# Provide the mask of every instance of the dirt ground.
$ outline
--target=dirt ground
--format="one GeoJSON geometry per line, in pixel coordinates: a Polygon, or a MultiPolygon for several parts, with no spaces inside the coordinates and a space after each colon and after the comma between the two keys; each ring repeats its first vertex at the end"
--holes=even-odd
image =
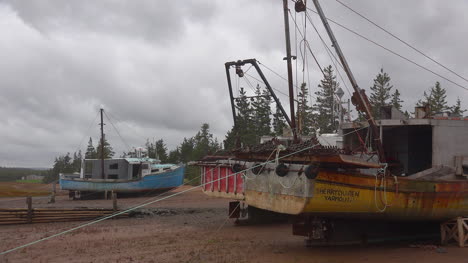
{"type": "MultiPolygon", "coordinates": [[[[364,246],[317,247],[309,248],[305,247],[303,238],[291,235],[291,227],[288,223],[280,224],[240,226],[234,224],[232,219],[227,218],[227,209],[229,200],[211,198],[204,195],[199,188],[150,205],[153,212],[143,216],[100,222],[4,255],[0,255],[0,262],[314,262],[319,263],[382,262],[423,262],[427,263],[444,262],[468,262],[468,250],[452,246],[437,249],[433,246],[412,247],[407,243],[364,246]]],[[[64,231],[84,222],[0,226],[0,252],[64,231]]],[[[94,200],[72,201],[65,195],[58,195],[56,204],[48,204],[48,198],[33,198],[33,207],[112,207],[112,200],[94,200]]],[[[176,190],[164,193],[159,196],[144,196],[135,198],[119,198],[118,203],[120,208],[128,208],[150,200],[154,200],[191,188],[185,186],[176,190]]],[[[25,207],[24,198],[0,198],[0,207],[25,207]]]]}

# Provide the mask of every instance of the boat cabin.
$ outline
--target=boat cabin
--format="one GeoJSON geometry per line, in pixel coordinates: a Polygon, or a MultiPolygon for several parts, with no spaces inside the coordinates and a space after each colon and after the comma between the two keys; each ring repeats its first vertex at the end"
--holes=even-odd
{"type": "Polygon", "coordinates": [[[135,180],[140,179],[145,176],[152,173],[157,173],[160,169],[153,166],[158,161],[154,159],[144,158],[121,158],[119,159],[104,159],[104,177],[102,176],[101,161],[100,159],[89,159],[83,160],[81,173],[79,178],[86,179],[103,179],[126,180],[135,180]]]}
{"type": "MultiPolygon", "coordinates": [[[[427,117],[416,109],[416,116],[421,118],[408,119],[398,112],[393,110],[387,111],[387,119],[378,120],[377,122],[386,157],[393,174],[405,176],[413,175],[432,168],[438,168],[445,167],[454,170],[455,176],[468,176],[468,118],[441,116],[427,117]]],[[[373,151],[370,146],[373,139],[367,122],[360,123],[343,123],[341,127],[344,135],[343,140],[343,148],[351,151],[357,154],[365,152],[369,153],[373,151]]]]}

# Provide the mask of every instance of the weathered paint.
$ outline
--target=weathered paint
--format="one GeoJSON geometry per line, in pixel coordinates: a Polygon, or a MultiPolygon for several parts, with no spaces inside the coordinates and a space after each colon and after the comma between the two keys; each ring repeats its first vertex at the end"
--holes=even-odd
{"type": "MultiPolygon", "coordinates": [[[[256,175],[249,171],[245,173],[244,178],[236,178],[238,182],[242,181],[245,191],[244,195],[234,193],[234,175],[228,178],[228,191],[220,191],[215,186],[212,191],[205,191],[207,195],[227,198],[242,199],[249,205],[268,210],[282,213],[293,214],[309,213],[325,216],[392,219],[409,220],[444,220],[459,216],[468,214],[468,180],[448,181],[438,181],[418,180],[402,177],[386,177],[383,185],[380,178],[359,173],[341,172],[330,170],[322,170],[316,179],[310,180],[293,171],[283,178],[276,176],[270,164],[263,174],[256,175]]],[[[211,179],[209,170],[214,167],[206,166],[204,176],[207,181],[211,179]]],[[[220,168],[223,177],[223,171],[229,175],[234,173],[229,167],[220,168]]],[[[291,165],[291,170],[299,171],[302,165],[291,165]]],[[[246,163],[246,167],[251,167],[254,163],[246,163]]]]}
{"type": "Polygon", "coordinates": [[[242,173],[234,173],[230,166],[204,166],[201,168],[202,174],[203,191],[208,195],[215,197],[221,197],[233,199],[244,199],[244,184],[243,177],[242,173]]]}
{"type": "Polygon", "coordinates": [[[158,174],[153,174],[145,176],[142,179],[123,182],[110,182],[94,181],[90,179],[74,180],[60,178],[59,182],[62,190],[89,191],[110,191],[112,190],[120,192],[133,192],[148,191],[158,189],[171,188],[179,186],[183,184],[185,167],[180,167],[174,170],[158,174]]]}

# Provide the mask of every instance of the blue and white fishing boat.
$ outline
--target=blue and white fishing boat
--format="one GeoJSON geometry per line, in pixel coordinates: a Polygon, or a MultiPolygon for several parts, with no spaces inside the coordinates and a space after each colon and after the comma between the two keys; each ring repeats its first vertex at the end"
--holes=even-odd
{"type": "MultiPolygon", "coordinates": [[[[111,192],[124,193],[130,193],[145,192],[159,190],[167,190],[183,185],[185,167],[183,165],[169,164],[161,164],[159,160],[147,157],[147,149],[139,147],[129,154],[129,158],[119,158],[105,159],[102,157],[99,159],[82,159],[81,169],[79,174],[61,174],[59,180],[61,190],[69,190],[69,197],[78,198],[84,194],[102,192],[107,194],[111,192]]],[[[103,138],[102,124],[101,131],[103,138]]]]}

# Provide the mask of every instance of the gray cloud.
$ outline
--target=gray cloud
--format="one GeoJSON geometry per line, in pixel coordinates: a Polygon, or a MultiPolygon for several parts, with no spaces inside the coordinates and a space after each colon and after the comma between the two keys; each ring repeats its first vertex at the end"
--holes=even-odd
{"type": "MultiPolygon", "coordinates": [[[[143,144],[147,138],[164,138],[170,148],[174,148],[183,138],[194,135],[203,122],[209,122],[216,137],[221,140],[232,124],[223,63],[227,61],[254,57],[285,76],[283,18],[281,3],[272,1],[81,1],[49,1],[0,1],[0,109],[0,144],[0,165],[21,166],[50,166],[56,155],[79,148],[84,149],[88,136],[98,138],[97,121],[92,122],[101,104],[114,117],[113,121],[128,144],[133,147],[143,144]]],[[[438,1],[411,2],[403,1],[382,2],[361,0],[345,2],[372,19],[462,74],[468,75],[466,46],[467,26],[463,13],[468,4],[460,0],[447,5],[438,1]]],[[[339,41],[361,86],[367,89],[381,66],[392,76],[393,85],[403,93],[406,108],[410,110],[424,91],[435,83],[439,78],[423,71],[333,25],[339,41]]],[[[327,15],[403,54],[457,81],[462,82],[363,21],[333,1],[321,1],[327,15]]],[[[320,42],[308,24],[309,41],[323,67],[331,63],[320,42]]],[[[119,153],[125,150],[126,146],[108,123],[106,130],[109,139],[119,153]]],[[[457,97],[466,98],[466,92],[442,80],[451,104],[457,97]]],[[[316,66],[310,62],[310,88],[313,93],[321,77],[316,66]]],[[[264,71],[274,87],[286,93],[286,83],[268,71],[264,71]]],[[[327,36],[318,18],[311,14],[323,37],[327,36]]],[[[286,108],[288,102],[285,96],[278,94],[286,108]]],[[[251,92],[244,79],[239,84],[251,92]]]]}

